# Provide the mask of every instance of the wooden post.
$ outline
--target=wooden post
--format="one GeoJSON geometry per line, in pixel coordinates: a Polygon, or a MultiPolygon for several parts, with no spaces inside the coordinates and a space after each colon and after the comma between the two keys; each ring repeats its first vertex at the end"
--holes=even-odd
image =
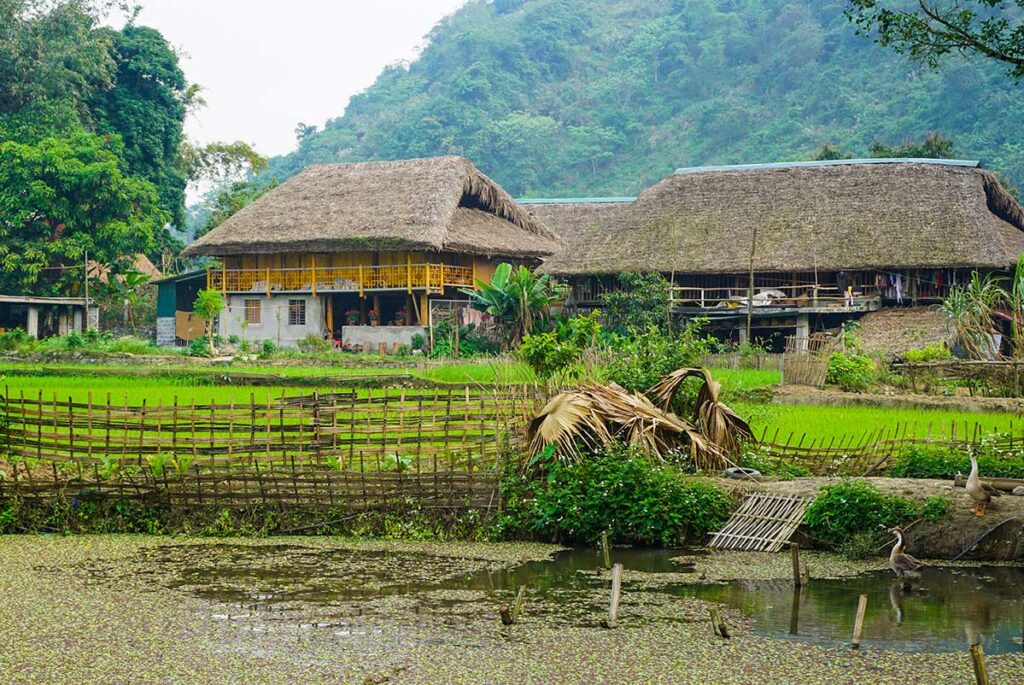
{"type": "Polygon", "coordinates": [[[413,282],[411,266],[411,255],[407,253],[407,293],[411,295],[413,292],[413,282]]]}
{"type": "Polygon", "coordinates": [[[855,621],[854,631],[852,643],[852,649],[859,650],[868,597],[866,594],[860,594],[859,601],[855,621]]]}
{"type": "Polygon", "coordinates": [[[513,624],[517,623],[521,613],[527,587],[527,585],[523,584],[519,588],[512,610],[511,616],[513,624]]]}
{"type": "Polygon", "coordinates": [[[365,298],[364,290],[363,267],[360,263],[358,266],[358,270],[359,292],[360,298],[365,298]]]}
{"type": "Polygon", "coordinates": [[[605,623],[605,628],[614,629],[617,625],[618,609],[621,593],[621,579],[623,568],[622,564],[616,563],[612,569],[612,579],[610,600],[609,613],[605,623]]]}
{"type": "Polygon", "coordinates": [[[712,627],[715,634],[728,640],[731,636],[727,626],[721,617],[720,610],[716,607],[709,608],[709,613],[711,617],[712,627]]]}
{"type": "Polygon", "coordinates": [[[977,643],[970,646],[970,654],[972,659],[976,685],[989,685],[990,683],[982,645],[977,643]]]}
{"type": "Polygon", "coordinates": [[[221,285],[222,295],[226,296],[227,291],[226,290],[226,262],[222,261],[222,265],[221,269],[222,273],[222,278],[221,285]]]}
{"type": "Polygon", "coordinates": [[[796,543],[790,543],[791,558],[792,564],[793,583],[795,588],[801,588],[801,579],[799,553],[799,545],[796,543]]]}
{"type": "Polygon", "coordinates": [[[314,298],[317,294],[316,283],[316,257],[314,253],[311,257],[311,293],[314,298]]]}
{"type": "Polygon", "coordinates": [[[604,567],[607,569],[611,569],[610,551],[608,541],[608,535],[607,531],[602,531],[601,536],[601,546],[602,550],[604,567]]]}
{"type": "Polygon", "coordinates": [[[789,630],[789,634],[794,636],[798,635],[800,602],[800,592],[794,588],[792,598],[789,630]]]}
{"type": "Polygon", "coordinates": [[[266,292],[268,299],[272,297],[271,280],[271,269],[268,265],[266,268],[266,292]]]}

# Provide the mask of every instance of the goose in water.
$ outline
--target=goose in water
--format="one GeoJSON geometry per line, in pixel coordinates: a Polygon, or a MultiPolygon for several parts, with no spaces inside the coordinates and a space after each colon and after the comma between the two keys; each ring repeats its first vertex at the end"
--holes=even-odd
{"type": "Polygon", "coordinates": [[[975,503],[971,511],[978,516],[984,516],[992,497],[997,497],[1001,496],[1001,492],[988,483],[980,480],[979,475],[979,469],[976,454],[973,450],[970,456],[971,466],[971,471],[966,483],[966,491],[975,503]]]}
{"type": "Polygon", "coordinates": [[[920,569],[926,565],[909,554],[904,553],[904,544],[903,531],[901,527],[896,527],[890,530],[897,538],[896,544],[892,548],[889,559],[889,565],[898,578],[903,581],[903,589],[909,589],[911,580],[921,577],[920,569]]]}

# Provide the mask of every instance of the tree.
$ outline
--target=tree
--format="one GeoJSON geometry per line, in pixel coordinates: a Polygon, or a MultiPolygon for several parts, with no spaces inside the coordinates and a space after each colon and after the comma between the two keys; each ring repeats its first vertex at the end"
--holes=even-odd
{"type": "Polygon", "coordinates": [[[214,323],[216,318],[223,311],[224,303],[222,295],[220,291],[208,289],[202,289],[198,293],[193,305],[193,309],[197,316],[202,317],[205,321],[205,327],[209,349],[211,354],[215,352],[214,335],[214,323]]]}
{"type": "Polygon", "coordinates": [[[855,154],[851,151],[833,143],[826,143],[810,154],[809,161],[826,161],[850,159],[854,158],[855,154]]]}
{"type": "Polygon", "coordinates": [[[1024,0],[917,0],[916,7],[900,0],[847,0],[846,16],[858,27],[858,33],[875,36],[876,42],[936,67],[942,58],[950,53],[977,54],[1005,64],[1009,75],[1019,81],[1024,75],[1024,0]]]}
{"type": "Polygon", "coordinates": [[[91,102],[98,132],[120,135],[124,143],[124,160],[127,173],[147,179],[157,187],[163,209],[169,213],[173,224],[181,227],[184,223],[184,205],[187,180],[179,162],[180,149],[184,141],[183,127],[190,90],[176,54],[158,30],[129,24],[120,31],[106,30],[116,68],[114,86],[93,96],[91,102]]]}
{"type": "Polygon", "coordinates": [[[208,199],[207,204],[208,213],[205,220],[197,227],[195,237],[201,237],[218,226],[231,216],[278,185],[275,179],[267,181],[242,181],[236,182],[214,193],[212,199],[208,199]]]}
{"type": "Polygon", "coordinates": [[[56,102],[66,103],[87,124],[91,117],[87,103],[96,94],[113,85],[115,65],[111,55],[109,35],[96,32],[101,10],[99,3],[86,0],[0,0],[0,114],[10,114],[56,102]]]}
{"type": "Polygon", "coordinates": [[[905,141],[897,147],[893,147],[881,142],[873,142],[869,148],[872,157],[885,158],[908,158],[949,159],[954,158],[954,142],[952,138],[933,132],[928,134],[922,142],[905,141]]]}
{"type": "Polygon", "coordinates": [[[461,291],[469,296],[472,307],[493,317],[502,332],[502,343],[504,351],[518,345],[523,335],[534,332],[536,325],[544,320],[551,305],[561,299],[561,294],[556,291],[547,275],[537,275],[524,266],[513,268],[509,263],[502,263],[497,268],[490,282],[477,279],[475,290],[465,289],[461,291]]]}
{"type": "Polygon", "coordinates": [[[151,281],[149,276],[133,268],[130,268],[120,274],[112,271],[107,274],[106,287],[108,292],[123,302],[125,323],[130,324],[133,334],[136,330],[135,312],[139,305],[145,301],[146,295],[144,288],[151,281]]]}
{"type": "Polygon", "coordinates": [[[151,248],[156,234],[168,220],[168,214],[160,208],[156,190],[150,182],[125,175],[119,163],[118,139],[93,135],[79,129],[62,137],[47,137],[36,142],[0,141],[0,262],[0,291],[45,294],[65,294],[78,288],[82,281],[85,256],[100,263],[115,265],[151,248]]]}

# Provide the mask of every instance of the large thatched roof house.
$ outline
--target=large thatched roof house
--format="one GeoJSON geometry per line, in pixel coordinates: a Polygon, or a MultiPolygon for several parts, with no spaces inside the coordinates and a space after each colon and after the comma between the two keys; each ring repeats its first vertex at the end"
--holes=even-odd
{"type": "Polygon", "coordinates": [[[883,305],[933,301],[948,294],[951,285],[965,280],[973,270],[1006,270],[1024,250],[1024,210],[1002,187],[996,177],[976,162],[953,160],[845,160],[841,161],[711,167],[681,169],[646,190],[630,203],[547,202],[529,208],[549,226],[565,235],[566,247],[543,263],[542,270],[573,282],[576,304],[592,304],[603,290],[614,287],[614,276],[625,271],[660,272],[673,279],[677,309],[684,313],[703,313],[723,321],[740,318],[750,289],[750,271],[754,272],[757,314],[766,327],[793,328],[793,312],[827,314],[876,310],[883,305]]]}
{"type": "MultiPolygon", "coordinates": [[[[274,339],[287,344],[314,335],[361,345],[361,329],[427,323],[430,300],[461,298],[459,289],[473,286],[476,278],[487,279],[501,260],[535,264],[562,247],[559,237],[525,211],[498,185],[461,157],[438,158],[312,166],[275,188],[190,245],[184,254],[218,257],[221,263],[207,273],[207,287],[224,291],[230,308],[219,324],[222,334],[274,339]]],[[[413,333],[408,329],[399,331],[373,330],[375,342],[403,341],[413,333]]]]}

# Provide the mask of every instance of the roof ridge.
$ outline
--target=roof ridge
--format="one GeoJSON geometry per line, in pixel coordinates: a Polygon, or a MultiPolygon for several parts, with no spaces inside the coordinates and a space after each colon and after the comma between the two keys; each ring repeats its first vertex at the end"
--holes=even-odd
{"type": "Polygon", "coordinates": [[[782,162],[702,166],[677,168],[673,174],[686,174],[722,171],[783,169],[792,168],[806,168],[836,166],[869,165],[902,164],[925,164],[939,166],[974,168],[980,168],[981,164],[979,160],[957,159],[910,158],[852,158],[850,159],[782,162]]]}

